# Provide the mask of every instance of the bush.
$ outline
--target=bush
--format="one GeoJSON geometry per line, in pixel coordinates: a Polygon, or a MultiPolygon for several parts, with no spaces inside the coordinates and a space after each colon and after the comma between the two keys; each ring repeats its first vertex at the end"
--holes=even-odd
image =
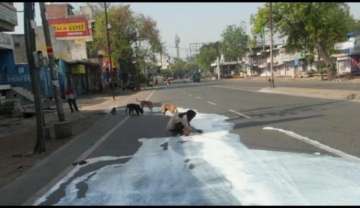
{"type": "Polygon", "coordinates": [[[15,105],[15,101],[7,101],[7,102],[0,104],[0,115],[12,115],[12,114],[14,110],[15,105]]]}

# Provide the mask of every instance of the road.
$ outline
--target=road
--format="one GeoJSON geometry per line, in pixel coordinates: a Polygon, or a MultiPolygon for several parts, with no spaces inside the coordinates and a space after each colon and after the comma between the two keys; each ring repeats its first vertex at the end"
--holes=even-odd
{"type": "MultiPolygon", "coordinates": [[[[155,110],[138,117],[127,117],[120,107],[117,115],[111,116],[101,133],[89,133],[87,138],[93,141],[78,159],[84,159],[88,162],[83,165],[69,166],[52,181],[28,196],[23,196],[24,204],[59,205],[313,205],[360,204],[360,165],[360,143],[357,132],[360,119],[359,104],[345,101],[308,98],[255,92],[262,84],[250,84],[243,82],[216,81],[197,84],[179,84],[169,88],[149,90],[149,100],[158,103],[171,102],[182,108],[196,109],[198,114],[192,123],[195,127],[203,129],[204,133],[199,135],[195,134],[189,137],[173,137],[164,129],[169,118],[155,110]]],[[[8,188],[8,195],[4,195],[0,203],[4,203],[4,197],[13,197],[8,188]]]]}

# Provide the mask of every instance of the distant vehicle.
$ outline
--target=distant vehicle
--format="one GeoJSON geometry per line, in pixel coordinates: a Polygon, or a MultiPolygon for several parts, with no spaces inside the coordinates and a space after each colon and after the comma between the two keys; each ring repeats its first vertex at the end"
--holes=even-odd
{"type": "Polygon", "coordinates": [[[200,82],[200,80],[201,76],[199,72],[195,72],[192,76],[193,83],[194,82],[200,82]]]}

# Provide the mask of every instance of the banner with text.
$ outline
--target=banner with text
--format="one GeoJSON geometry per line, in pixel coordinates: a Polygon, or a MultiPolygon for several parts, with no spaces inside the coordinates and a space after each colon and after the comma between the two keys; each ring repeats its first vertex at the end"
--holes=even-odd
{"type": "Polygon", "coordinates": [[[55,37],[57,38],[72,39],[87,38],[91,36],[91,32],[89,28],[88,21],[85,17],[70,17],[68,18],[64,18],[50,19],[48,20],[49,24],[49,25],[53,27],[55,31],[55,37]]]}

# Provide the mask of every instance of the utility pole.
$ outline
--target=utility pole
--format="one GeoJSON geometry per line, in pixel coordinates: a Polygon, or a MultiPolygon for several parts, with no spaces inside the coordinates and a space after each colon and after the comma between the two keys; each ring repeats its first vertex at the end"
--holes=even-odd
{"type": "Polygon", "coordinates": [[[271,80],[272,88],[275,88],[274,78],[273,67],[273,32],[272,15],[272,2],[270,2],[270,51],[271,61],[270,65],[271,73],[271,80]]]}
{"type": "Polygon", "coordinates": [[[52,81],[52,86],[53,92],[55,99],[57,112],[59,121],[65,121],[65,116],[62,101],[60,97],[60,93],[58,77],[57,71],[54,70],[54,58],[52,44],[50,36],[48,21],[47,22],[45,4],[44,2],[39,2],[41,15],[44,34],[47,50],[49,61],[50,76],[52,81]]]}
{"type": "Polygon", "coordinates": [[[189,47],[190,58],[191,57],[192,57],[191,44],[190,42],[189,47]]]}
{"type": "Polygon", "coordinates": [[[217,70],[218,80],[222,79],[221,78],[221,73],[220,60],[220,55],[221,57],[220,52],[219,42],[216,43],[217,55],[217,70]]]}
{"type": "Polygon", "coordinates": [[[177,54],[177,58],[180,58],[179,49],[180,38],[176,35],[175,38],[175,45],[177,54]]]}
{"type": "Polygon", "coordinates": [[[111,26],[110,25],[108,22],[108,18],[107,7],[106,2],[104,2],[105,16],[106,29],[107,41],[107,47],[108,51],[109,63],[110,67],[109,71],[112,72],[112,62],[111,55],[110,40],[110,36],[109,31],[111,26]]]}
{"type": "Polygon", "coordinates": [[[43,114],[42,113],[41,108],[40,85],[39,87],[40,77],[38,65],[37,67],[35,63],[35,58],[37,58],[35,38],[35,34],[34,30],[35,26],[34,16],[35,10],[34,2],[24,2],[24,30],[25,36],[26,52],[30,70],[32,89],[34,96],[34,100],[36,116],[37,132],[37,139],[36,144],[34,148],[34,154],[38,153],[42,153],[46,151],[45,144],[45,138],[43,114]]]}

